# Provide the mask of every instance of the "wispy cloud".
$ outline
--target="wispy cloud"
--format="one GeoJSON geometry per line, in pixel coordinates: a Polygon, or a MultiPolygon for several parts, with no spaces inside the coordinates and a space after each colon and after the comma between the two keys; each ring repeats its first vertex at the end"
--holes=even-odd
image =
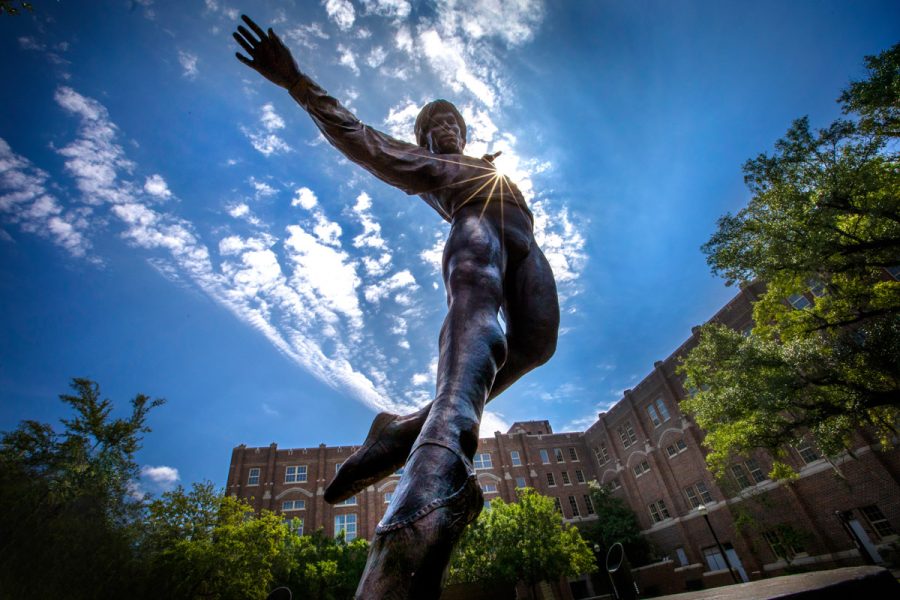
{"type": "Polygon", "coordinates": [[[197,55],[186,51],[179,51],[178,56],[179,62],[183,70],[183,76],[189,79],[195,79],[199,72],[197,64],[199,60],[197,55]]]}

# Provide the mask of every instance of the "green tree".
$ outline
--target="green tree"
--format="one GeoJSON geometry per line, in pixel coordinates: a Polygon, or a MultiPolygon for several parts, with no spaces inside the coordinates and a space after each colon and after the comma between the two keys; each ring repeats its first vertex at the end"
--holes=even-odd
{"type": "Polygon", "coordinates": [[[490,508],[483,511],[476,522],[469,527],[462,538],[450,564],[450,582],[468,582],[485,581],[511,583],[523,581],[533,589],[541,581],[557,579],[562,576],[575,576],[596,570],[595,557],[575,526],[564,523],[551,498],[539,494],[531,488],[517,489],[518,502],[508,504],[499,499],[492,502],[490,508]]]}
{"type": "MultiPolygon", "coordinates": [[[[797,119],[771,155],[763,154],[745,163],[745,179],[753,195],[745,209],[720,219],[717,231],[703,248],[713,272],[733,282],[765,281],[766,289],[754,306],[755,327],[749,337],[715,324],[703,326],[698,345],[686,357],[681,368],[687,388],[696,392],[682,405],[707,432],[708,462],[719,473],[736,456],[762,446],[781,458],[786,445],[810,434],[828,456],[847,449],[852,432],[863,426],[874,432],[884,447],[889,445],[900,416],[900,283],[896,280],[900,257],[900,167],[897,143],[900,102],[900,44],[866,60],[868,79],[850,84],[839,99],[851,120],[837,120],[825,129],[812,131],[807,118],[797,119]]],[[[791,471],[777,459],[772,476],[786,476],[791,471]]]]}
{"type": "Polygon", "coordinates": [[[144,433],[150,431],[145,422],[149,411],[164,402],[139,394],[131,402],[132,412],[127,418],[111,418],[112,405],[108,399],[101,400],[99,385],[86,379],[73,379],[71,386],[75,393],[61,395],[60,399],[70,406],[75,416],[62,420],[63,432],[57,432],[51,425],[30,420],[24,421],[16,430],[3,433],[0,439],[0,589],[5,597],[25,598],[40,597],[95,598],[101,589],[113,596],[124,593],[141,566],[134,560],[135,532],[133,525],[141,510],[141,503],[129,494],[138,469],[134,459],[144,433]]]}
{"type": "Polygon", "coordinates": [[[286,585],[292,590],[294,597],[312,600],[352,600],[365,566],[369,548],[368,540],[356,539],[347,543],[342,536],[336,539],[326,535],[321,529],[310,535],[296,536],[286,551],[285,560],[277,578],[280,585],[286,585]]]}
{"type": "Polygon", "coordinates": [[[269,590],[274,577],[273,572],[285,559],[283,554],[297,538],[274,512],[263,510],[257,515],[245,501],[223,495],[209,483],[194,484],[188,493],[181,486],[149,504],[145,528],[144,552],[149,566],[149,577],[145,586],[149,597],[184,598],[205,598],[218,600],[264,598],[269,590]]]}
{"type": "Polygon", "coordinates": [[[593,481],[590,484],[590,495],[597,519],[586,535],[589,542],[599,547],[598,557],[604,561],[610,547],[617,542],[622,544],[631,566],[641,566],[651,562],[653,554],[650,544],[642,534],[636,515],[624,500],[615,496],[606,488],[593,481]]]}

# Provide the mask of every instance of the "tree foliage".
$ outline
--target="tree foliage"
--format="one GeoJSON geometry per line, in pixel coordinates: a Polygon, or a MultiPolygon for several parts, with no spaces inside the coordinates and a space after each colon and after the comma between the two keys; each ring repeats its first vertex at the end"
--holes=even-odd
{"type": "Polygon", "coordinates": [[[475,582],[479,581],[513,583],[521,580],[533,587],[541,581],[557,579],[562,576],[575,576],[597,570],[593,554],[576,527],[564,523],[551,498],[539,494],[531,488],[521,488],[517,490],[518,502],[508,504],[499,499],[494,501],[465,532],[451,562],[449,579],[453,582],[475,582]]]}
{"type": "Polygon", "coordinates": [[[594,481],[590,482],[590,496],[597,519],[588,531],[586,536],[589,542],[597,546],[595,550],[601,562],[605,560],[610,547],[617,542],[622,544],[627,558],[632,566],[642,566],[651,562],[653,554],[650,544],[642,534],[636,515],[624,500],[615,496],[606,488],[594,481]]]}
{"type": "MultiPolygon", "coordinates": [[[[683,405],[708,432],[706,443],[712,450],[708,458],[713,470],[720,470],[735,456],[761,446],[781,455],[786,445],[809,433],[829,456],[846,449],[853,431],[861,427],[871,428],[886,446],[896,430],[900,409],[900,286],[895,269],[900,265],[900,164],[897,150],[900,103],[900,43],[877,56],[866,57],[868,79],[850,84],[839,99],[851,120],[840,119],[823,129],[812,131],[807,117],[796,120],[770,156],[764,153],[744,164],[745,179],[753,196],[744,209],[720,218],[717,231],[703,248],[713,272],[732,282],[765,281],[766,290],[755,304],[753,334],[747,337],[716,324],[703,326],[698,345],[687,355],[681,368],[687,387],[696,391],[683,405]]],[[[775,473],[786,473],[784,463],[776,461],[775,473]]]]}
{"type": "Polygon", "coordinates": [[[272,511],[256,512],[242,500],[225,496],[210,483],[194,484],[189,492],[180,487],[152,501],[135,492],[139,468],[134,458],[147,427],[148,412],[163,403],[140,394],[131,401],[131,415],[113,419],[111,402],[100,399],[99,385],[86,379],[73,379],[74,394],[59,396],[71,409],[73,416],[62,420],[63,430],[59,433],[50,425],[30,420],[0,437],[0,598],[106,598],[111,597],[222,600],[263,599],[275,585],[289,585],[295,597],[322,600],[352,598],[366,560],[368,544],[364,539],[348,543],[318,534],[300,537],[272,511]]]}
{"type": "Polygon", "coordinates": [[[140,447],[142,434],[150,431],[145,422],[149,411],[164,402],[139,394],[131,402],[132,413],[126,418],[111,418],[111,401],[100,399],[99,385],[86,379],[74,379],[71,386],[75,393],[61,395],[60,399],[71,407],[75,416],[61,421],[65,429],[59,433],[50,425],[31,420],[25,421],[15,431],[3,433],[0,443],[0,587],[6,597],[96,597],[96,590],[105,589],[111,593],[124,587],[139,567],[134,561],[135,524],[140,515],[141,503],[130,495],[130,484],[138,475],[133,456],[140,447]]]}

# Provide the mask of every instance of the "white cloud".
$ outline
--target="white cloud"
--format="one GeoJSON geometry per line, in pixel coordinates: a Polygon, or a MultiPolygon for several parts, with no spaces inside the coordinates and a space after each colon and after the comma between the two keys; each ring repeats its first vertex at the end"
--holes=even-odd
{"type": "Polygon", "coordinates": [[[0,137],[0,212],[6,220],[18,224],[24,231],[48,238],[74,256],[79,257],[85,256],[92,246],[86,236],[87,222],[83,212],[65,210],[58,200],[47,191],[49,175],[42,170],[35,167],[28,159],[15,153],[4,139],[0,137]]]}
{"type": "Polygon", "coordinates": [[[416,143],[414,129],[415,120],[419,113],[420,106],[408,98],[389,109],[389,113],[384,122],[388,133],[395,138],[415,144],[416,143]]]}
{"type": "Polygon", "coordinates": [[[398,20],[407,18],[410,14],[411,10],[411,4],[406,0],[360,0],[365,10],[365,14],[373,14],[398,20]]]}
{"type": "Polygon", "coordinates": [[[365,59],[365,64],[371,68],[376,68],[383,64],[387,56],[387,53],[382,46],[375,46],[370,51],[365,59]]]}
{"type": "Polygon", "coordinates": [[[464,43],[462,39],[450,37],[445,40],[436,29],[428,29],[419,34],[419,42],[425,57],[432,68],[442,80],[446,81],[453,91],[458,92],[465,88],[488,107],[493,107],[495,103],[495,92],[491,86],[473,72],[473,66],[468,63],[464,56],[464,43]]]}
{"type": "Polygon", "coordinates": [[[355,10],[350,0],[323,0],[323,4],[330,19],[337,25],[340,30],[345,31],[349,30],[353,26],[355,19],[355,10]]]}
{"type": "Polygon", "coordinates": [[[183,76],[189,79],[194,79],[198,74],[197,64],[199,59],[196,54],[180,50],[178,54],[178,58],[183,70],[183,76]]]}
{"type": "Polygon", "coordinates": [[[270,102],[260,108],[260,119],[261,129],[255,131],[245,127],[240,129],[251,142],[251,145],[264,156],[268,157],[274,154],[285,153],[292,151],[291,147],[274,132],[285,127],[283,119],[275,112],[274,107],[270,102]]]}
{"type": "Polygon", "coordinates": [[[272,132],[285,127],[285,123],[281,116],[276,113],[272,103],[267,103],[262,106],[260,120],[264,128],[268,131],[272,132]]]}
{"type": "Polygon", "coordinates": [[[339,64],[346,67],[352,71],[355,75],[359,75],[360,71],[356,63],[355,55],[353,53],[349,48],[340,44],[338,46],[339,60],[339,64]]]}
{"type": "Polygon", "coordinates": [[[318,203],[315,193],[307,187],[302,187],[297,189],[294,197],[291,202],[291,206],[299,206],[307,210],[313,209],[318,203]]]}
{"type": "Polygon", "coordinates": [[[391,266],[392,256],[384,239],[381,234],[381,226],[375,219],[370,210],[372,205],[370,196],[362,191],[358,196],[355,204],[352,209],[354,215],[362,226],[364,231],[353,238],[353,246],[366,252],[362,259],[363,265],[368,275],[373,276],[380,276],[386,273],[391,266]]]}
{"type": "Polygon", "coordinates": [[[506,421],[501,413],[496,413],[492,411],[484,410],[482,417],[479,432],[479,438],[486,438],[493,437],[495,432],[505,433],[509,430],[510,424],[506,421]]]}
{"type": "Polygon", "coordinates": [[[256,199],[259,199],[272,196],[276,194],[277,190],[267,183],[262,181],[260,181],[251,176],[249,181],[254,189],[254,195],[256,199]]]}
{"type": "Polygon", "coordinates": [[[174,488],[177,483],[180,479],[178,469],[170,466],[155,466],[145,465],[141,470],[140,474],[142,479],[151,482],[159,489],[163,491],[168,491],[174,488]]]}
{"type": "Polygon", "coordinates": [[[146,178],[143,189],[149,194],[158,198],[165,199],[170,198],[172,194],[168,187],[166,182],[162,176],[158,174],[154,174],[146,178]]]}
{"type": "Polygon", "coordinates": [[[395,298],[398,302],[405,305],[408,303],[409,296],[401,293],[404,292],[415,291],[419,287],[412,273],[405,269],[387,278],[381,280],[377,283],[367,286],[364,291],[365,299],[371,303],[376,304],[394,292],[399,292],[395,298]]]}
{"type": "Polygon", "coordinates": [[[303,24],[298,27],[291,29],[284,33],[284,37],[288,40],[298,43],[310,50],[318,48],[318,42],[315,40],[326,40],[331,37],[324,31],[319,23],[303,24]]]}

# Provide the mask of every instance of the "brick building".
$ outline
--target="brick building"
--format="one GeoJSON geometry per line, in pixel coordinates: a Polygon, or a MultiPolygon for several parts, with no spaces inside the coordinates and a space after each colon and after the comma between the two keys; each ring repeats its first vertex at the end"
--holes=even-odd
{"type": "MultiPolygon", "coordinates": [[[[715,481],[705,466],[702,431],[679,408],[679,401],[687,395],[675,371],[679,358],[696,343],[694,334],[668,358],[656,363],[649,374],[584,432],[554,433],[548,421],[516,422],[508,432],[481,439],[474,465],[487,501],[496,498],[514,502],[516,487],[529,486],[555,499],[566,521],[587,525],[595,517],[587,482],[595,479],[628,502],[657,551],[669,560],[667,579],[676,574],[688,585],[707,587],[729,580],[724,560],[702,514],[703,508],[739,577],[753,579],[783,572],[789,556],[794,567],[825,568],[861,562],[851,532],[875,558],[887,559],[900,532],[900,450],[881,453],[864,431],[854,442],[854,458],[847,456],[830,463],[810,444],[791,449],[788,461],[799,470],[799,479],[790,484],[766,479],[772,460],[763,452],[732,465],[726,481],[715,481]]],[[[340,505],[331,506],[323,501],[323,489],[354,447],[280,449],[275,444],[261,448],[236,447],[233,451],[226,492],[247,499],[258,509],[266,508],[301,519],[306,532],[322,527],[329,536],[343,529],[349,537],[371,538],[399,480],[398,473],[340,505]]],[[[711,319],[743,332],[752,326],[752,304],[762,288],[749,285],[711,319]]]]}

